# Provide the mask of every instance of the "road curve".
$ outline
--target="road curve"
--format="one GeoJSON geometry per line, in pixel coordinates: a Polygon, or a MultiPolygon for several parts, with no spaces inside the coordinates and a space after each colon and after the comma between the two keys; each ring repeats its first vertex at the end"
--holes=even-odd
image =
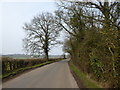
{"type": "Polygon", "coordinates": [[[78,86],[70,71],[68,64],[68,60],[64,60],[57,62],[41,67],[33,70],[24,74],[20,75],[21,76],[14,78],[16,79],[12,79],[2,84],[2,87],[5,88],[78,88],[78,86]]]}

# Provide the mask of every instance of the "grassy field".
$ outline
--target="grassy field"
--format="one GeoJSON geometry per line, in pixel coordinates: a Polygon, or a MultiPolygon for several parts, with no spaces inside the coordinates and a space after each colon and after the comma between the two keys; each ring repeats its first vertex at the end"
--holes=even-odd
{"type": "MultiPolygon", "coordinates": [[[[38,56],[40,57],[37,56],[33,57],[30,55],[18,54],[9,54],[11,55],[7,54],[9,55],[4,55],[2,56],[9,57],[15,59],[29,59],[36,58],[41,59],[39,58],[44,58],[44,56],[38,56]]],[[[49,55],[49,58],[61,58],[63,56],[59,55],[49,55]]]]}

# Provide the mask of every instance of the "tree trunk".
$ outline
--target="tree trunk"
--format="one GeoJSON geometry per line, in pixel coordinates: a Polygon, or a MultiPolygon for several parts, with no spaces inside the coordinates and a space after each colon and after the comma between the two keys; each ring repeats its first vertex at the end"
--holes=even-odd
{"type": "Polygon", "coordinates": [[[44,52],[45,54],[45,60],[48,61],[49,59],[48,52],[48,48],[45,48],[44,52]]]}
{"type": "Polygon", "coordinates": [[[44,50],[45,56],[45,60],[48,61],[49,59],[48,50],[49,52],[48,48],[49,44],[48,39],[48,29],[46,30],[45,41],[45,45],[44,50]]]}

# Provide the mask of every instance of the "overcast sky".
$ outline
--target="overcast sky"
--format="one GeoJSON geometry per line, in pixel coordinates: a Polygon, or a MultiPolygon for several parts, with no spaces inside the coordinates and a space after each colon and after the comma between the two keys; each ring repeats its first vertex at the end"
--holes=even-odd
{"type": "MultiPolygon", "coordinates": [[[[1,14],[0,15],[0,35],[1,33],[0,38],[0,47],[2,47],[2,51],[0,48],[0,53],[5,54],[20,54],[24,53],[23,50],[23,46],[22,48],[23,44],[22,40],[25,36],[25,33],[23,29],[22,30],[22,26],[23,26],[25,22],[30,22],[31,19],[38,14],[42,12],[49,12],[53,13],[56,8],[55,2],[50,2],[52,1],[47,2],[47,0],[44,1],[46,2],[1,2],[0,5],[1,8],[0,13],[3,13],[1,14]],[[1,38],[1,34],[2,36],[2,41],[1,38]]],[[[62,50],[63,49],[59,46],[54,48],[53,48],[50,53],[50,54],[55,55],[59,55],[63,53],[62,50]]]]}

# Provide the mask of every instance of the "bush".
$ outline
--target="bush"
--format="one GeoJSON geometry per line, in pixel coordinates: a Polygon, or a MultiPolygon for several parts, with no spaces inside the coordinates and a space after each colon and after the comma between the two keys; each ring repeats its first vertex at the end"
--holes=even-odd
{"type": "MultiPolygon", "coordinates": [[[[8,57],[2,57],[2,74],[4,74],[12,71],[17,69],[26,67],[33,66],[37,64],[42,64],[40,63],[47,62],[43,59],[15,59],[8,57]]],[[[53,61],[60,60],[60,58],[56,58],[52,59],[49,59],[49,61],[53,61]]]]}

